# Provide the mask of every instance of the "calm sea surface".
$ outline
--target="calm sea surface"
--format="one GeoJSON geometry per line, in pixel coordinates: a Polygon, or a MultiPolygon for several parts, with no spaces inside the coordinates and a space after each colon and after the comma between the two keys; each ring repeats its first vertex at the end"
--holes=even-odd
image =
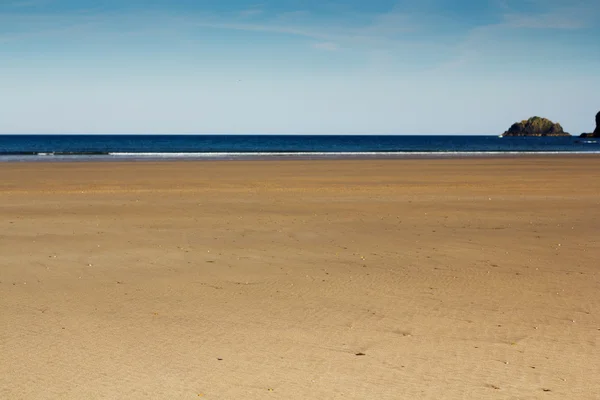
{"type": "Polygon", "coordinates": [[[477,156],[511,154],[600,153],[600,140],[592,140],[573,137],[537,138],[502,138],[494,136],[439,136],[317,135],[104,135],[0,135],[0,161],[29,161],[70,160],[75,161],[98,160],[179,159],[322,158],[344,158],[363,157],[376,158],[477,156]]]}

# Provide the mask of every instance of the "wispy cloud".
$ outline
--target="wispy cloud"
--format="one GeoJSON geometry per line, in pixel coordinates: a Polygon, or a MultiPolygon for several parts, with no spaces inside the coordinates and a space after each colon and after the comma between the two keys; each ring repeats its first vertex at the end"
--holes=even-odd
{"type": "Polygon", "coordinates": [[[496,0],[499,9],[498,22],[484,25],[476,25],[470,28],[454,46],[454,56],[433,69],[437,72],[456,71],[471,67],[475,64],[490,63],[490,59],[509,64],[511,60],[520,59],[522,63],[530,65],[545,59],[550,60],[559,54],[571,49],[576,43],[566,48],[556,44],[556,38],[563,34],[574,34],[585,35],[597,27],[600,16],[600,4],[593,0],[528,0],[529,9],[526,11],[511,4],[511,0],[496,0]],[[532,45],[532,37],[536,37],[535,46],[532,45]],[[546,35],[540,36],[539,31],[544,31],[546,35]]]}
{"type": "Polygon", "coordinates": [[[548,14],[540,15],[510,14],[505,15],[506,22],[501,26],[513,28],[538,29],[561,29],[572,30],[585,28],[587,26],[586,21],[579,18],[570,18],[561,14],[555,13],[548,14]]]}
{"type": "Polygon", "coordinates": [[[19,1],[15,1],[7,3],[4,5],[10,8],[25,8],[38,6],[43,5],[47,5],[49,2],[49,0],[17,0],[19,1]]]}
{"type": "Polygon", "coordinates": [[[258,16],[264,13],[264,9],[257,7],[253,8],[251,8],[239,11],[239,15],[243,18],[250,18],[258,16]]]}
{"type": "MultiPolygon", "coordinates": [[[[452,18],[442,15],[445,9],[440,6],[438,15],[405,11],[397,6],[385,12],[354,13],[347,11],[335,14],[318,15],[306,10],[291,10],[274,13],[263,4],[256,4],[248,8],[225,12],[199,11],[180,13],[174,12],[90,11],[80,10],[57,14],[5,13],[0,12],[0,43],[65,32],[75,32],[91,34],[129,35],[133,32],[155,35],[170,33],[192,43],[196,37],[194,33],[202,29],[264,33],[305,39],[304,47],[324,51],[358,50],[367,55],[376,55],[378,65],[421,56],[428,63],[444,68],[462,68],[471,61],[482,57],[481,53],[498,43],[525,37],[521,32],[527,30],[574,30],[590,28],[599,19],[600,6],[591,0],[528,0],[529,7],[525,9],[514,0],[489,0],[496,10],[496,22],[483,24],[475,17],[462,25],[453,25],[452,18]]],[[[21,0],[20,3],[37,3],[48,0],[21,0]]],[[[429,0],[431,6],[438,0],[429,0]]]]}
{"type": "Polygon", "coordinates": [[[547,30],[560,29],[573,30],[590,28],[598,24],[598,20],[600,16],[600,3],[596,0],[529,0],[530,11],[526,11],[514,6],[511,7],[508,2],[504,2],[502,26],[512,28],[537,29],[549,29],[547,30]]]}
{"type": "Polygon", "coordinates": [[[540,29],[553,30],[557,29],[562,30],[572,30],[583,29],[589,27],[591,22],[589,16],[583,9],[577,8],[567,8],[569,9],[556,10],[540,13],[525,13],[511,12],[503,15],[503,22],[499,25],[504,28],[540,29]]]}
{"type": "MultiPolygon", "coordinates": [[[[353,17],[350,23],[346,15],[324,18],[303,10],[289,11],[272,14],[257,6],[252,8],[228,13],[200,12],[180,14],[166,12],[162,13],[138,12],[134,13],[86,12],[79,11],[60,14],[38,14],[11,12],[0,13],[0,22],[5,33],[24,33],[28,36],[37,34],[41,36],[49,29],[64,28],[70,25],[80,25],[83,18],[95,22],[98,27],[107,26],[115,28],[116,21],[127,21],[128,29],[138,29],[145,30],[151,26],[170,27],[174,30],[197,28],[209,28],[236,31],[259,32],[301,37],[320,41],[317,43],[331,43],[327,47],[334,43],[339,47],[340,42],[349,47],[379,44],[401,39],[397,36],[410,30],[409,18],[394,12],[362,15],[358,18],[353,17]]],[[[18,35],[10,35],[16,39],[18,35]]]]}
{"type": "Polygon", "coordinates": [[[335,51],[339,50],[339,45],[333,42],[319,42],[319,43],[312,44],[314,48],[320,50],[331,51],[335,51]]]}

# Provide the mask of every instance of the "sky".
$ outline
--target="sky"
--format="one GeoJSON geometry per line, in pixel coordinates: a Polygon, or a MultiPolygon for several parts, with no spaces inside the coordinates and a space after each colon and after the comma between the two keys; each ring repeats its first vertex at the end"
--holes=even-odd
{"type": "Polygon", "coordinates": [[[0,133],[204,133],[359,134],[500,134],[514,122],[534,116],[548,117],[573,134],[592,131],[600,103],[600,0],[153,0],[0,0],[0,133]]]}

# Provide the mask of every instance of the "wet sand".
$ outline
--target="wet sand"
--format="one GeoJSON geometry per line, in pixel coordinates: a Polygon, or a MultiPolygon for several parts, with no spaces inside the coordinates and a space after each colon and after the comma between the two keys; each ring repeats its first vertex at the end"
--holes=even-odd
{"type": "Polygon", "coordinates": [[[0,398],[8,399],[428,399],[600,399],[600,178],[600,156],[555,156],[488,159],[79,163],[6,163],[0,165],[0,398]]]}

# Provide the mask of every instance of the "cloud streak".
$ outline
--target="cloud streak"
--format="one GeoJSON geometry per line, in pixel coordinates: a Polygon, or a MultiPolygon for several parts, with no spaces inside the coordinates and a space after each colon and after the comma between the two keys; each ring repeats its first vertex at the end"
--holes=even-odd
{"type": "Polygon", "coordinates": [[[321,42],[313,44],[313,47],[316,49],[328,51],[335,51],[339,50],[339,46],[335,43],[331,42],[321,42]]]}
{"type": "Polygon", "coordinates": [[[371,44],[393,40],[398,40],[402,33],[412,30],[408,17],[394,12],[364,15],[359,20],[352,23],[345,22],[346,16],[342,15],[334,18],[323,18],[306,11],[283,12],[275,14],[271,14],[260,8],[253,8],[227,13],[201,12],[190,13],[159,12],[90,12],[90,10],[73,11],[60,14],[43,14],[10,12],[0,13],[0,22],[4,27],[4,33],[22,33],[43,35],[50,29],[68,26],[80,26],[82,19],[99,27],[112,27],[117,30],[119,21],[130,24],[129,29],[139,28],[144,30],[149,26],[163,26],[174,30],[193,27],[218,29],[236,31],[259,32],[296,36],[332,42],[344,42],[351,45],[371,44]]]}
{"type": "MultiPolygon", "coordinates": [[[[54,14],[19,13],[0,13],[0,45],[52,35],[77,33],[82,36],[91,35],[115,37],[134,34],[167,35],[191,42],[199,39],[198,31],[207,29],[234,32],[262,33],[282,37],[294,37],[306,41],[305,48],[321,51],[360,51],[368,57],[376,57],[378,64],[395,64],[394,60],[423,58],[428,60],[429,68],[461,68],[478,59],[491,45],[517,39],[517,47],[528,40],[524,32],[530,30],[575,31],[593,28],[600,7],[594,5],[594,0],[573,0],[569,2],[562,0],[530,0],[534,7],[526,10],[508,0],[498,0],[496,22],[483,24],[476,18],[459,26],[454,25],[451,18],[445,18],[443,8],[435,14],[424,12],[436,8],[429,2],[430,9],[403,10],[398,6],[382,12],[356,13],[348,12],[324,16],[305,10],[290,10],[273,13],[263,3],[249,8],[225,12],[205,11],[183,12],[167,11],[92,11],[83,9],[54,14]]],[[[26,2],[35,2],[44,0],[22,0],[26,2]]]]}

